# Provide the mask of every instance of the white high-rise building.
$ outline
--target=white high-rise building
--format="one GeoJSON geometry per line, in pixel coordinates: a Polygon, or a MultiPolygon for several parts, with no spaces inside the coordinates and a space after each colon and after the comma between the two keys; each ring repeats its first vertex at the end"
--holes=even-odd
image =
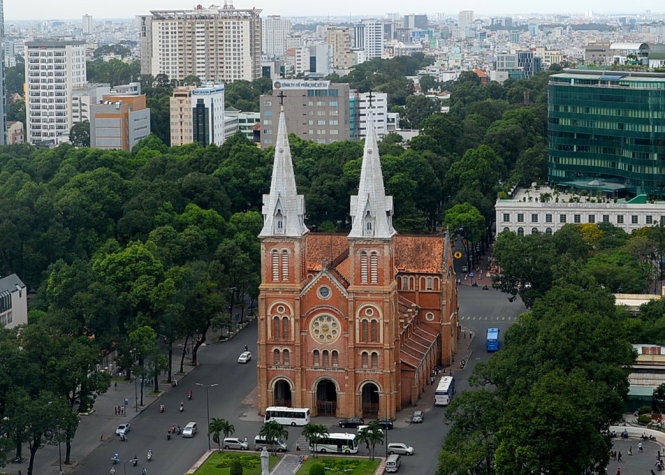
{"type": "Polygon", "coordinates": [[[82,16],[82,29],[84,34],[92,34],[94,29],[93,18],[91,15],[86,14],[82,16]]]}
{"type": "Polygon", "coordinates": [[[61,41],[48,39],[25,42],[26,74],[26,141],[33,144],[40,143],[56,144],[68,140],[70,130],[73,124],[72,111],[72,92],[75,87],[83,86],[86,82],[85,43],[80,41],[61,41]]]}
{"type": "Polygon", "coordinates": [[[458,26],[463,32],[465,28],[472,26],[474,19],[474,12],[471,10],[466,10],[464,11],[460,11],[458,15],[458,26]]]}
{"type": "Polygon", "coordinates": [[[171,145],[176,146],[195,142],[205,146],[212,144],[221,145],[225,139],[225,123],[224,84],[204,84],[199,87],[187,86],[176,88],[171,98],[170,105],[171,145]]]}
{"type": "Polygon", "coordinates": [[[365,56],[367,60],[375,58],[381,58],[383,53],[384,45],[384,30],[383,22],[372,19],[362,20],[362,24],[364,25],[364,35],[363,48],[367,54],[365,56]]]}
{"type": "Polygon", "coordinates": [[[367,126],[368,114],[370,107],[370,95],[371,97],[371,108],[373,112],[374,126],[377,136],[380,140],[388,133],[387,126],[388,102],[387,93],[373,92],[360,93],[354,92],[356,96],[358,117],[357,121],[358,127],[358,134],[357,139],[364,139],[367,134],[367,126]]]}
{"type": "Polygon", "coordinates": [[[290,20],[283,19],[278,15],[272,15],[262,20],[262,48],[263,54],[271,58],[280,57],[285,55],[287,48],[287,38],[291,31],[292,25],[290,20]]]}
{"type": "Polygon", "coordinates": [[[88,84],[78,87],[74,87],[72,90],[72,100],[71,104],[72,116],[72,124],[85,121],[90,121],[91,117],[90,113],[91,113],[92,106],[101,101],[102,97],[110,94],[111,90],[110,84],[88,84]]]}
{"type": "Polygon", "coordinates": [[[167,10],[151,11],[151,15],[140,16],[141,73],[154,75],[165,74],[171,79],[182,80],[189,75],[193,75],[206,82],[232,82],[238,80],[251,81],[261,76],[261,9],[235,9],[230,0],[226,0],[224,7],[212,6],[206,8],[200,5],[193,10],[167,10]]]}

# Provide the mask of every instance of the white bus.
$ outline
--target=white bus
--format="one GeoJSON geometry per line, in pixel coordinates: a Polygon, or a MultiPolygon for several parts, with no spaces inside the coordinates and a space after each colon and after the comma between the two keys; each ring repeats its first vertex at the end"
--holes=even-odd
{"type": "Polygon", "coordinates": [[[441,378],[441,379],[435,392],[435,405],[440,405],[447,406],[450,402],[455,393],[455,381],[453,377],[449,376],[445,376],[441,378]]]}
{"type": "Polygon", "coordinates": [[[265,412],[264,422],[275,421],[282,425],[299,426],[304,426],[310,422],[310,408],[272,407],[268,407],[265,412]]]}
{"type": "Polygon", "coordinates": [[[355,440],[356,436],[355,434],[343,433],[330,433],[316,440],[317,441],[309,446],[309,450],[313,452],[347,454],[356,454],[358,451],[358,447],[355,440]]]}

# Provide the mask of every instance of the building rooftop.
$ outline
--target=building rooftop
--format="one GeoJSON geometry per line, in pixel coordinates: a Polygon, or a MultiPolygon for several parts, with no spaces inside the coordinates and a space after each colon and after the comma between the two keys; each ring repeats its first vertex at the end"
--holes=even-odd
{"type": "Polygon", "coordinates": [[[26,286],[16,274],[12,274],[0,279],[0,293],[7,291],[15,291],[18,289],[22,289],[26,287],[26,286]]]}
{"type": "Polygon", "coordinates": [[[83,41],[69,40],[43,39],[37,39],[32,41],[26,41],[25,45],[29,47],[62,47],[70,45],[83,45],[87,44],[83,41]]]}

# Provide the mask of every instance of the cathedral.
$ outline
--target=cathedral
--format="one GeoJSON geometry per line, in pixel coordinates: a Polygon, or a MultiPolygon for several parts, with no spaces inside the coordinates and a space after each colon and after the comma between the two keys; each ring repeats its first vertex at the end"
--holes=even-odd
{"type": "Polygon", "coordinates": [[[457,291],[450,240],[446,235],[398,235],[393,226],[393,199],[386,195],[372,113],[370,108],[358,193],[350,199],[351,231],[347,234],[310,233],[306,225],[304,196],[298,195],[283,110],[280,114],[270,192],[262,198],[264,223],[260,235],[262,259],[258,326],[258,410],[262,415],[268,406],[306,407],[315,416],[394,418],[396,411],[415,404],[429,382],[434,368],[451,363],[458,341],[458,314],[457,291]]]}

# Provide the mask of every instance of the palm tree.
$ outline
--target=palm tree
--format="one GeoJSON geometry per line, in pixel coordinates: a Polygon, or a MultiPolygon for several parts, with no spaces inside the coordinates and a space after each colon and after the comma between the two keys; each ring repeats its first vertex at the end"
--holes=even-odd
{"type": "Polygon", "coordinates": [[[269,421],[264,424],[258,434],[263,437],[271,446],[271,450],[275,451],[274,450],[274,444],[277,440],[281,439],[288,440],[288,433],[287,429],[275,421],[269,421]]]}
{"type": "Polygon", "coordinates": [[[228,437],[235,432],[235,428],[233,424],[226,420],[222,418],[214,418],[210,421],[208,429],[209,433],[213,435],[213,441],[219,445],[219,450],[222,451],[222,450],[220,434],[223,432],[224,438],[228,437]]]}
{"type": "Polygon", "coordinates": [[[312,448],[314,457],[316,455],[316,446],[319,440],[330,433],[325,425],[321,424],[308,423],[303,427],[302,436],[308,441],[308,445],[312,448]]]}
{"type": "Polygon", "coordinates": [[[377,443],[383,443],[384,439],[384,434],[380,426],[377,421],[373,421],[369,423],[368,427],[359,430],[356,439],[360,443],[365,443],[367,448],[370,453],[370,457],[372,460],[374,459],[375,447],[377,443]]]}

